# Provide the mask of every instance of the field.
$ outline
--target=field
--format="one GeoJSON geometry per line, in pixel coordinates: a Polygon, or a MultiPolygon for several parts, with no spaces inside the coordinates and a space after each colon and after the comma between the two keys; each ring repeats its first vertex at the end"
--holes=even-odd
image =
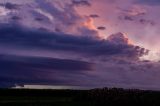
{"type": "Polygon", "coordinates": [[[21,89],[0,89],[0,106],[113,106],[117,105],[128,106],[144,105],[155,106],[160,106],[160,92],[156,91],[147,91],[128,89],[129,90],[120,89],[112,88],[114,89],[103,88],[103,89],[83,90],[41,90],[21,89]]]}

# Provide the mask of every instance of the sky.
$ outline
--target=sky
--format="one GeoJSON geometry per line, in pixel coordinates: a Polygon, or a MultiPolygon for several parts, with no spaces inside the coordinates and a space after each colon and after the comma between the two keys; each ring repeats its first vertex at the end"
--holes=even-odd
{"type": "Polygon", "coordinates": [[[107,87],[130,88],[160,90],[160,49],[159,45],[160,33],[159,29],[160,27],[159,18],[160,0],[26,0],[0,0],[0,88],[10,87],[14,87],[18,85],[21,85],[25,87],[38,88],[49,88],[53,87],[58,88],[94,88],[107,87]]]}

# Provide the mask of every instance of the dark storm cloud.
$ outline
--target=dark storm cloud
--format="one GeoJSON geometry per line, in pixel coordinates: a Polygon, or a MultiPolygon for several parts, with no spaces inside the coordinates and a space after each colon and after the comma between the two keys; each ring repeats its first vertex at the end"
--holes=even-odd
{"type": "MultiPolygon", "coordinates": [[[[21,84],[30,83],[41,83],[56,84],[61,82],[62,83],[60,80],[56,79],[57,77],[55,76],[59,76],[60,78],[61,73],[64,73],[69,75],[72,74],[79,74],[79,72],[94,70],[93,68],[93,64],[88,62],[80,61],[65,59],[50,58],[42,57],[34,57],[24,56],[6,55],[0,55],[0,85],[3,85],[3,83],[7,85],[8,82],[10,84],[7,86],[13,85],[16,83],[23,83],[21,84]],[[48,75],[53,75],[49,77],[48,75]],[[43,76],[44,77],[39,77],[39,76],[43,76]]],[[[61,78],[61,80],[65,80],[62,78],[61,78]]],[[[66,81],[63,81],[63,82],[64,83],[66,81]]]]}
{"type": "Polygon", "coordinates": [[[17,27],[14,25],[1,25],[0,30],[1,35],[0,38],[0,44],[4,45],[8,45],[13,48],[13,47],[17,48],[30,49],[34,49],[34,48],[42,50],[48,50],[55,51],[53,50],[60,51],[69,52],[73,52],[77,54],[83,55],[94,56],[122,56],[126,57],[137,58],[140,56],[144,55],[146,52],[147,51],[143,48],[137,46],[125,44],[115,44],[113,40],[113,42],[108,42],[108,40],[100,40],[96,38],[93,38],[85,36],[75,36],[63,34],[60,34],[45,32],[37,30],[33,30],[24,28],[17,27]]]}
{"type": "Polygon", "coordinates": [[[160,5],[160,0],[137,0],[136,3],[140,3],[148,5],[160,5]]]}
{"type": "Polygon", "coordinates": [[[1,55],[0,58],[1,68],[2,70],[4,66],[5,67],[4,69],[5,71],[5,68],[13,69],[15,67],[20,66],[19,68],[23,68],[20,70],[23,70],[27,68],[35,69],[36,68],[40,68],[40,70],[66,70],[73,71],[88,70],[92,70],[91,64],[86,62],[73,60],[65,59],[48,58],[40,57],[29,57],[17,56],[1,55]],[[9,67],[6,66],[8,65],[9,67]],[[12,66],[13,68],[11,68],[12,66]],[[21,67],[22,66],[24,67],[21,67]]]}

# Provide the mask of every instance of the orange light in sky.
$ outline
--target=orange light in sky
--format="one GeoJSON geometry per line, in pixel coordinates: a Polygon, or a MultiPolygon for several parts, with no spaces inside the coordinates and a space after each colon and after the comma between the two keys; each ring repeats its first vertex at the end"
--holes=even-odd
{"type": "Polygon", "coordinates": [[[97,30],[96,26],[94,24],[94,20],[92,18],[88,18],[87,21],[84,22],[83,25],[88,28],[92,30],[97,30]]]}
{"type": "Polygon", "coordinates": [[[127,39],[129,45],[133,45],[133,41],[130,39],[128,37],[126,33],[123,33],[125,38],[127,39]]]}

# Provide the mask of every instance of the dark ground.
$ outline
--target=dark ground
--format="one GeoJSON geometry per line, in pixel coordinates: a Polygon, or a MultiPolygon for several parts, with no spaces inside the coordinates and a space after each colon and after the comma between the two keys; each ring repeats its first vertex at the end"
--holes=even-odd
{"type": "Polygon", "coordinates": [[[84,90],[41,90],[21,89],[0,89],[0,106],[141,106],[160,106],[160,92],[156,91],[152,91],[132,90],[128,90],[120,89],[112,88],[114,89],[102,88],[104,89],[84,90]]]}

